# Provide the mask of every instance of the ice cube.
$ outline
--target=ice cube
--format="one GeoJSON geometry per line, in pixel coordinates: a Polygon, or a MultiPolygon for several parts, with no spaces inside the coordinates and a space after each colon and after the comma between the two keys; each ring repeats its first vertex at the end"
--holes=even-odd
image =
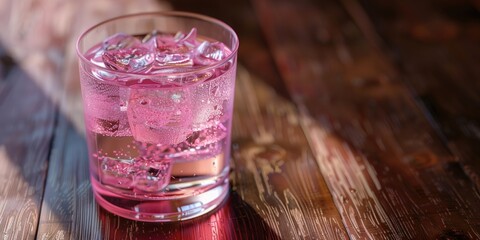
{"type": "Polygon", "coordinates": [[[155,66],[161,69],[165,67],[178,67],[193,66],[193,63],[191,51],[187,46],[181,45],[171,45],[163,48],[157,52],[155,58],[156,62],[155,66]]]}
{"type": "Polygon", "coordinates": [[[158,90],[154,89],[132,89],[127,110],[129,122],[133,136],[137,141],[158,144],[175,144],[185,140],[191,124],[191,99],[189,91],[180,89],[175,90],[171,89],[158,90]]]}
{"type": "MultiPolygon", "coordinates": [[[[113,74],[106,71],[100,69],[94,68],[92,71],[92,75],[101,80],[105,80],[110,81],[114,80],[118,77],[117,76],[113,74]]],[[[105,65],[103,62],[103,60],[101,60],[101,62],[95,62],[91,61],[95,64],[102,67],[105,67],[105,65]]]]}
{"type": "Polygon", "coordinates": [[[205,41],[198,45],[198,46],[195,51],[194,63],[201,65],[207,65],[212,64],[221,60],[225,58],[227,54],[225,50],[226,48],[224,44],[219,42],[213,42],[205,41]]]}
{"type": "Polygon", "coordinates": [[[193,66],[193,51],[196,44],[196,29],[194,28],[186,35],[179,31],[173,38],[171,35],[162,34],[157,31],[154,31],[145,37],[143,41],[145,46],[155,52],[155,62],[153,66],[152,72],[155,73],[168,71],[169,72],[179,71],[181,67],[189,67],[193,66]],[[180,68],[173,68],[178,67],[180,68]]]}
{"type": "Polygon", "coordinates": [[[104,157],[100,160],[101,162],[101,170],[100,179],[102,183],[108,185],[124,189],[133,189],[133,182],[135,174],[135,168],[134,170],[133,160],[127,159],[116,159],[108,157],[104,157]]]}
{"type": "Polygon", "coordinates": [[[90,61],[96,65],[101,67],[105,67],[105,65],[103,61],[103,51],[104,53],[103,49],[98,49],[95,53],[91,59],[90,57],[90,61]]]}
{"type": "Polygon", "coordinates": [[[209,81],[204,82],[198,85],[195,92],[195,99],[197,99],[194,109],[195,113],[193,122],[195,130],[202,129],[217,123],[215,122],[221,121],[222,118],[229,109],[228,107],[229,103],[229,87],[230,83],[226,80],[221,78],[217,78],[209,81]]]}
{"type": "Polygon", "coordinates": [[[165,45],[160,48],[157,48],[157,50],[155,58],[156,62],[155,61],[154,67],[161,70],[167,68],[172,69],[172,67],[186,67],[193,66],[192,49],[185,45],[181,44],[176,44],[172,45],[165,45]]]}
{"type": "Polygon", "coordinates": [[[81,77],[82,85],[82,92],[85,108],[85,118],[88,129],[99,134],[111,136],[118,136],[131,135],[128,123],[127,113],[122,110],[122,105],[125,105],[125,100],[126,102],[128,92],[124,93],[127,89],[107,83],[83,72],[84,76],[81,77]]]}
{"type": "Polygon", "coordinates": [[[121,111],[122,106],[122,102],[118,95],[119,90],[117,87],[105,88],[99,88],[103,85],[97,84],[96,87],[86,85],[85,83],[83,92],[85,101],[85,118],[88,129],[100,134],[110,136],[122,136],[131,134],[129,128],[127,114],[121,111]]]}
{"type": "Polygon", "coordinates": [[[97,121],[97,126],[99,126],[100,127],[102,132],[114,132],[118,131],[119,127],[119,120],[110,120],[100,119],[96,119],[97,121]]]}
{"type": "Polygon", "coordinates": [[[133,47],[129,48],[111,50],[103,52],[103,60],[106,66],[114,70],[119,70],[127,72],[147,72],[154,60],[154,53],[148,49],[143,47],[133,47]]]}
{"type": "Polygon", "coordinates": [[[91,54],[94,56],[90,58],[90,61],[96,65],[102,67],[106,66],[104,62],[103,56],[106,52],[115,50],[126,49],[131,48],[136,46],[140,46],[141,42],[136,38],[127,34],[123,33],[118,33],[111,36],[104,40],[102,44],[91,54]]]}
{"type": "Polygon", "coordinates": [[[160,192],[169,184],[171,175],[172,168],[172,164],[171,160],[165,159],[157,161],[152,160],[148,159],[142,159],[138,161],[139,172],[138,170],[136,174],[134,182],[135,188],[141,192],[160,192]]]}
{"type": "Polygon", "coordinates": [[[154,30],[149,34],[144,37],[142,41],[143,45],[153,51],[161,50],[162,48],[170,46],[175,45],[175,42],[171,35],[169,35],[163,34],[156,30],[154,30]]]}
{"type": "Polygon", "coordinates": [[[104,40],[102,46],[103,50],[106,51],[117,50],[131,48],[137,46],[141,44],[140,40],[130,35],[123,33],[117,33],[104,40]]]}
{"type": "Polygon", "coordinates": [[[198,131],[193,132],[193,133],[188,136],[185,142],[186,143],[191,147],[195,147],[204,146],[208,144],[214,143],[226,137],[227,131],[226,127],[221,123],[216,123],[216,124],[198,131]]]}
{"type": "Polygon", "coordinates": [[[177,45],[184,45],[190,48],[192,48],[196,46],[197,44],[197,40],[196,42],[197,36],[197,32],[196,28],[192,28],[190,32],[185,36],[182,32],[178,32],[175,36],[174,38],[177,45]]]}
{"type": "Polygon", "coordinates": [[[151,42],[155,37],[159,35],[159,31],[158,30],[154,30],[148,34],[143,38],[141,42],[143,43],[141,44],[145,44],[151,42]]]}

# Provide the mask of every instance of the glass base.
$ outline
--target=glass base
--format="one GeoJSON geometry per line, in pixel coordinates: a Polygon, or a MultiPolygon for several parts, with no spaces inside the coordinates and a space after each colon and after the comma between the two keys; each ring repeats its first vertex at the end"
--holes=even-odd
{"type": "MultiPolygon", "coordinates": [[[[167,222],[188,220],[210,212],[223,203],[229,192],[229,183],[227,178],[223,183],[203,193],[187,197],[164,200],[143,200],[129,199],[94,186],[93,187],[96,200],[99,205],[108,211],[119,216],[132,220],[148,222],[167,222]]],[[[92,181],[92,185],[99,184],[97,181],[92,181]]]]}

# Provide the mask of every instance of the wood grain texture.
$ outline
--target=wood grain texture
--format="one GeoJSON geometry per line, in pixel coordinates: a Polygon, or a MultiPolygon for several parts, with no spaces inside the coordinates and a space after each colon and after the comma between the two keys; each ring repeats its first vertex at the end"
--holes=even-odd
{"type": "Polygon", "coordinates": [[[301,121],[348,232],[351,239],[427,239],[455,237],[476,239],[480,237],[480,226],[478,204],[480,197],[475,186],[460,168],[457,157],[446,148],[401,81],[402,77],[395,68],[371,41],[375,36],[364,35],[339,1],[288,1],[254,0],[256,9],[279,69],[302,115],[301,121]]]}
{"type": "Polygon", "coordinates": [[[436,127],[445,144],[458,158],[462,169],[476,185],[480,190],[480,162],[477,158],[480,154],[480,70],[477,65],[480,58],[480,9],[477,1],[468,1],[464,0],[456,1],[447,0],[437,1],[400,1],[388,4],[381,1],[367,0],[361,1],[363,11],[371,17],[372,21],[366,24],[376,31],[384,42],[380,42],[398,66],[406,82],[413,91],[420,105],[436,127]]]}
{"type": "Polygon", "coordinates": [[[46,176],[50,146],[52,140],[56,113],[55,106],[36,84],[29,75],[8,56],[1,45],[0,65],[1,73],[0,80],[0,137],[0,193],[0,229],[2,239],[34,239],[37,227],[46,176]]]}
{"type": "Polygon", "coordinates": [[[233,127],[234,145],[234,170],[233,187],[246,203],[252,206],[277,234],[282,239],[347,239],[346,233],[333,202],[300,126],[298,115],[293,105],[279,96],[260,82],[251,81],[248,72],[240,71],[237,87],[233,127]]]}
{"type": "Polygon", "coordinates": [[[68,120],[64,115],[60,115],[58,124],[55,131],[55,137],[52,147],[44,197],[42,204],[42,211],[40,217],[38,228],[37,239],[100,239],[100,221],[98,215],[98,207],[94,199],[89,179],[87,151],[85,140],[82,134],[76,131],[74,126],[68,120]]]}

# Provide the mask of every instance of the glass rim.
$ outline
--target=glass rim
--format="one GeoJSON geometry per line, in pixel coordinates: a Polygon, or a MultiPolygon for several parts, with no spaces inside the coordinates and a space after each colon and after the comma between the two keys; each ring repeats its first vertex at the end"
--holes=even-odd
{"type": "Polygon", "coordinates": [[[90,67],[102,70],[112,74],[121,74],[125,76],[143,78],[150,77],[163,77],[167,76],[172,77],[189,75],[214,69],[225,64],[237,55],[239,44],[239,40],[235,31],[227,24],[222,21],[215,18],[200,14],[181,11],[158,11],[154,12],[145,12],[122,15],[104,20],[88,28],[80,34],[76,42],[76,52],[81,62],[86,64],[90,67]],[[225,29],[232,34],[234,41],[233,47],[229,56],[215,63],[189,70],[180,72],[142,73],[128,72],[119,70],[115,70],[100,66],[93,63],[85,57],[84,53],[81,52],[80,47],[80,42],[84,37],[95,29],[105,24],[122,19],[141,16],[147,16],[150,15],[155,16],[178,17],[185,17],[192,18],[215,24],[225,29]]]}

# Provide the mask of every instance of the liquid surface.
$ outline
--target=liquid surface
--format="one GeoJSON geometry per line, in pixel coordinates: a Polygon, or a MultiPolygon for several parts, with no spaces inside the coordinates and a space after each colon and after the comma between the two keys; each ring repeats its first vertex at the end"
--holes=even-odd
{"type": "Polygon", "coordinates": [[[156,200],[158,206],[176,200],[175,207],[158,209],[149,207],[156,215],[164,211],[181,211],[184,204],[198,208],[208,203],[209,199],[224,196],[225,187],[218,188],[228,182],[231,117],[232,113],[235,72],[235,58],[226,61],[212,69],[204,69],[228,57],[232,52],[221,43],[207,40],[198,36],[193,28],[189,33],[166,34],[155,31],[144,36],[137,37],[119,33],[108,38],[88,51],[85,56],[95,65],[81,68],[81,78],[92,181],[93,187],[98,199],[106,202],[101,205],[118,214],[118,208],[141,213],[146,210],[143,206],[156,206],[150,202],[156,200]],[[145,77],[130,77],[122,72],[140,74],[145,77]],[[166,73],[185,73],[189,74],[170,76],[166,73]],[[204,196],[209,190],[216,191],[213,195],[204,196]]]}

